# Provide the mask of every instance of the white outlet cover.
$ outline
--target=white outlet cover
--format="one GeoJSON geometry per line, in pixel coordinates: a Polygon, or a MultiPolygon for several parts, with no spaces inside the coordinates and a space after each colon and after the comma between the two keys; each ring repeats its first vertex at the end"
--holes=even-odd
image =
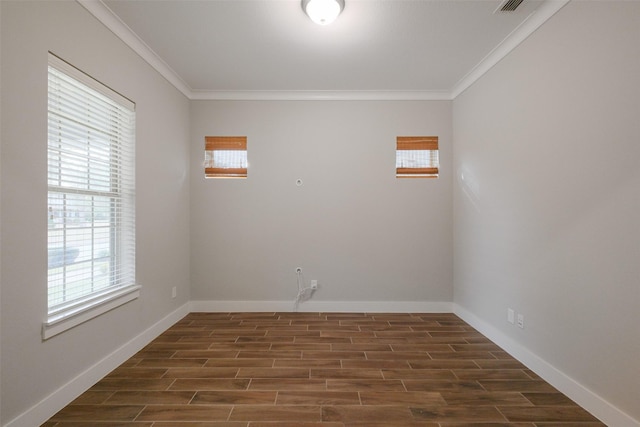
{"type": "Polygon", "coordinates": [[[513,309],[509,308],[507,310],[507,320],[510,324],[514,324],[515,322],[515,313],[513,309]]]}

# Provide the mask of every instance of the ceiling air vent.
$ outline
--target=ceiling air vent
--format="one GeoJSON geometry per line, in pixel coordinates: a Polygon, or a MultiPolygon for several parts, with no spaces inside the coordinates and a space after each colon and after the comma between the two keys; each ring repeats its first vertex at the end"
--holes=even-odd
{"type": "Polygon", "coordinates": [[[501,6],[498,10],[501,12],[511,12],[516,10],[520,5],[523,1],[524,0],[505,0],[501,6]]]}

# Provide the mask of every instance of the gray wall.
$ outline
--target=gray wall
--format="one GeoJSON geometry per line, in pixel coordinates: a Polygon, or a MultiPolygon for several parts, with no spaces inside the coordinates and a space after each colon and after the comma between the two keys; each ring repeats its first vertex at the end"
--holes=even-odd
{"type": "Polygon", "coordinates": [[[373,301],[450,302],[452,298],[451,102],[265,101],[251,102],[199,101],[192,104],[191,157],[191,262],[192,300],[293,301],[297,293],[295,268],[301,265],[306,280],[317,279],[321,285],[313,301],[369,302],[373,301]],[[441,177],[437,179],[395,179],[395,143],[397,135],[436,135],[440,136],[441,177]],[[203,171],[205,135],[246,135],[248,139],[249,172],[247,180],[205,179],[203,171]],[[295,186],[298,178],[304,180],[301,187],[295,186]]]}
{"type": "Polygon", "coordinates": [[[2,1],[2,178],[2,296],[1,319],[2,374],[1,385],[2,422],[7,423],[189,300],[189,182],[189,101],[78,4],[74,2],[18,2],[2,1]],[[48,49],[135,101],[137,105],[137,280],[144,288],[139,299],[44,342],[41,338],[41,326],[47,312],[47,220],[46,145],[47,141],[47,53],[48,49]],[[178,298],[171,299],[172,286],[178,286],[178,298]]]}
{"type": "MultiPolygon", "coordinates": [[[[2,306],[2,302],[1,297],[2,291],[2,281],[1,283],[2,273],[1,269],[2,263],[2,250],[1,246],[2,226],[2,197],[0,197],[0,309],[2,306]]],[[[2,49],[2,33],[0,30],[0,93],[4,92],[3,91],[2,86],[2,57],[1,53],[2,49]]],[[[0,126],[0,176],[2,176],[2,132],[0,126]]],[[[1,338],[0,341],[0,380],[2,377],[2,357],[1,338]]],[[[0,102],[0,125],[2,122],[2,102],[0,102]]],[[[0,425],[2,421],[2,409],[0,404],[0,425]]],[[[2,9],[0,6],[0,24],[2,21],[2,15],[1,13],[2,9]]],[[[0,315],[0,333],[2,329],[2,320],[0,315]]],[[[2,185],[0,181],[0,196],[2,193],[2,185]]]]}
{"type": "Polygon", "coordinates": [[[575,380],[629,414],[640,420],[640,332],[640,189],[640,11],[640,2],[571,2],[486,75],[454,101],[454,161],[455,177],[454,302],[509,336],[575,380]],[[525,315],[525,328],[521,330],[505,322],[507,306],[525,315]]]}
{"type": "Polygon", "coordinates": [[[637,166],[640,150],[640,2],[572,2],[453,103],[437,102],[189,102],[75,2],[1,2],[2,159],[0,164],[2,201],[1,304],[1,423],[7,423],[189,300],[292,301],[296,292],[294,268],[302,265],[307,279],[319,279],[321,287],[314,299],[328,302],[393,301],[455,302],[638,420],[640,335],[638,331],[640,293],[640,173],[637,166]],[[143,289],[140,299],[42,343],[40,329],[46,310],[46,66],[49,49],[137,102],[137,274],[143,289]],[[443,176],[436,181],[394,178],[395,135],[440,135],[443,176]],[[250,168],[248,180],[205,180],[202,173],[204,135],[248,135],[250,168]],[[507,306],[526,315],[523,331],[506,323],[507,306]],[[178,299],[170,299],[171,287],[178,286],[178,299]]]}

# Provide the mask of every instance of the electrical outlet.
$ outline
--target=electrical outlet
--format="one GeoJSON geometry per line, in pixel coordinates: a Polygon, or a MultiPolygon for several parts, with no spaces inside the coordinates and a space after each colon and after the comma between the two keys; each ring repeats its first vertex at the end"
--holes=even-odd
{"type": "Polygon", "coordinates": [[[522,329],[524,329],[524,315],[522,314],[518,314],[517,317],[517,326],[522,329]]]}
{"type": "Polygon", "coordinates": [[[174,287],[172,287],[171,297],[174,298],[176,298],[177,294],[177,289],[174,285],[174,287]]]}
{"type": "Polygon", "coordinates": [[[313,289],[317,289],[318,285],[318,281],[316,280],[311,280],[310,284],[310,288],[313,289]]]}
{"type": "Polygon", "coordinates": [[[515,322],[515,313],[513,309],[509,308],[507,310],[507,321],[511,324],[513,325],[515,322]]]}

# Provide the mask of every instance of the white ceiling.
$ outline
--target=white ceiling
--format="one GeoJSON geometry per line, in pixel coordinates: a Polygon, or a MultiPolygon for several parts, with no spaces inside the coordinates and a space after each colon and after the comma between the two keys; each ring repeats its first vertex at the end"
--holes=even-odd
{"type": "Polygon", "coordinates": [[[328,26],[317,26],[305,15],[298,0],[106,0],[102,2],[78,0],[89,10],[153,65],[191,99],[248,99],[301,97],[407,99],[450,99],[456,95],[563,6],[567,0],[525,0],[515,12],[496,12],[504,0],[346,0],[345,10],[334,23],[328,26]]]}

